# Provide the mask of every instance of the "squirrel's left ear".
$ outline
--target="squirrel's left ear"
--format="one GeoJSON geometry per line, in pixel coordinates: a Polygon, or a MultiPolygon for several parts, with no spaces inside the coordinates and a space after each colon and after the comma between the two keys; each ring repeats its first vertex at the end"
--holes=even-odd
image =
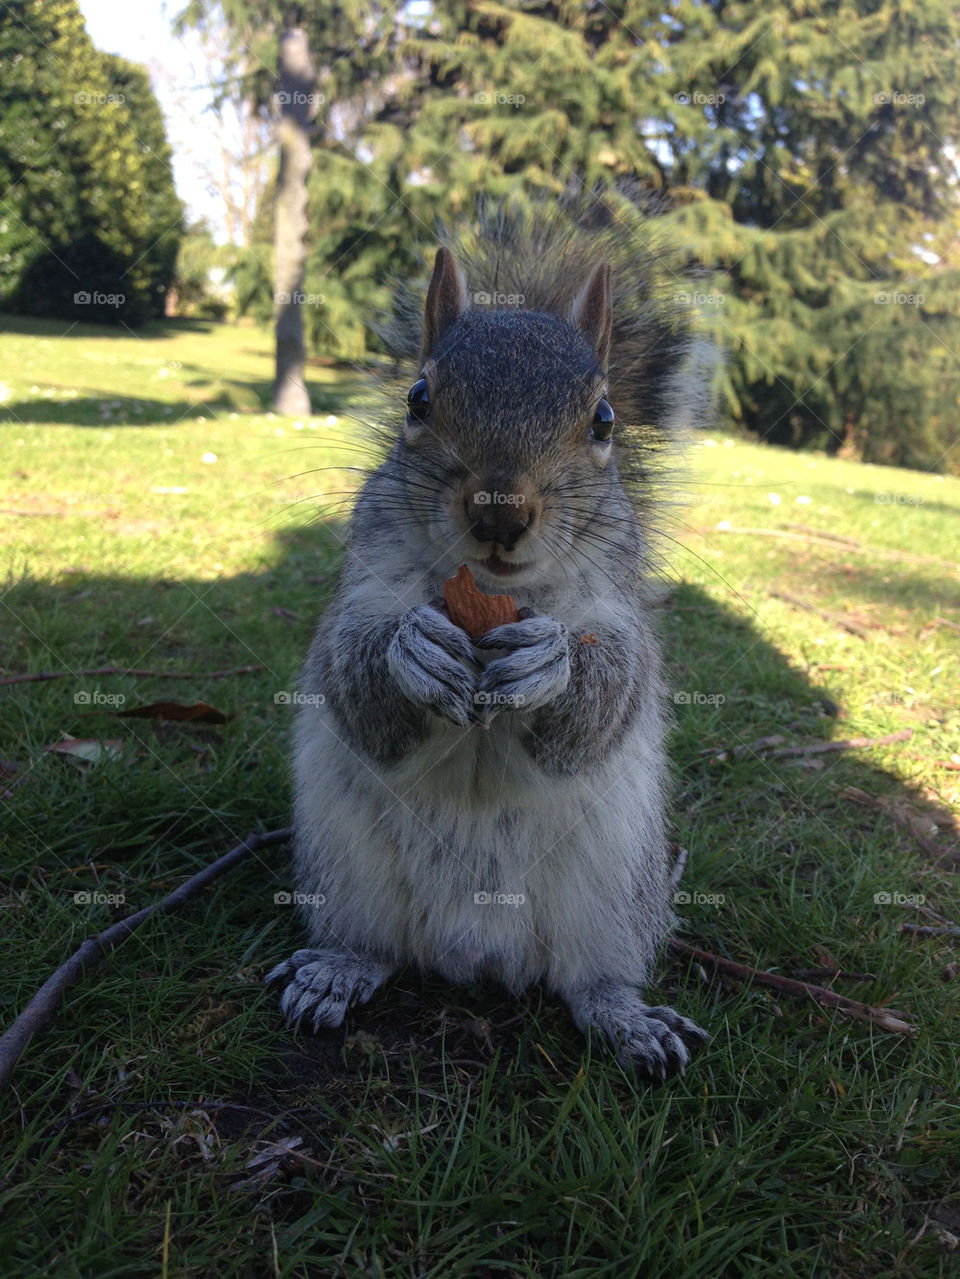
{"type": "Polygon", "coordinates": [[[434,269],[426,300],[420,361],[421,368],[445,332],[469,306],[465,281],[449,248],[441,247],[437,253],[434,269]]]}
{"type": "Polygon", "coordinates": [[[601,368],[606,372],[608,367],[612,328],[612,308],[611,269],[608,262],[600,262],[593,270],[573,303],[570,317],[573,324],[582,331],[595,350],[601,368]]]}

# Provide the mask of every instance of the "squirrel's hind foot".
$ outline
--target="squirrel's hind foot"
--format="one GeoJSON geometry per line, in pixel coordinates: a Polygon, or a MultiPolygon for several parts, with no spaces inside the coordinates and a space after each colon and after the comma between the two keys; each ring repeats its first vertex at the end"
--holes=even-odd
{"type": "Polygon", "coordinates": [[[651,1078],[666,1079],[668,1075],[684,1072],[693,1051],[708,1041],[708,1035],[692,1021],[666,1006],[651,1006],[643,1002],[634,987],[602,983],[571,995],[568,1001],[575,1023],[585,1033],[591,1029],[598,1032],[614,1050],[619,1060],[651,1078]]]}
{"type": "Polygon", "coordinates": [[[308,1022],[314,1033],[321,1028],[333,1029],[341,1025],[348,1008],[366,1003],[390,973],[390,969],[367,955],[320,949],[300,949],[269,972],[264,980],[268,984],[285,984],[279,1005],[291,1030],[308,1022]]]}

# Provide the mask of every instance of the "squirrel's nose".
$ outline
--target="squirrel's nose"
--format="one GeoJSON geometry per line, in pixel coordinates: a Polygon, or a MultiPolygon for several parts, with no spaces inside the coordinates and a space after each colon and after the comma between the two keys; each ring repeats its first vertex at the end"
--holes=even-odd
{"type": "Polygon", "coordinates": [[[472,535],[480,542],[494,542],[510,552],[514,549],[522,536],[530,529],[534,521],[535,514],[532,504],[528,503],[523,494],[491,491],[480,491],[464,498],[464,506],[472,535]]]}

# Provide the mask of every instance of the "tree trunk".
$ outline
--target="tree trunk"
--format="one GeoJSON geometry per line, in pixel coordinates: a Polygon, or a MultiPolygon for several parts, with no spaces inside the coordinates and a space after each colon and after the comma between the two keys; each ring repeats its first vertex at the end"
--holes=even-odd
{"type": "Polygon", "coordinates": [[[305,380],[305,352],[303,331],[302,294],[306,253],[307,213],[307,180],[311,163],[311,124],[317,104],[316,77],[311,62],[307,34],[302,28],[290,28],[281,36],[278,68],[280,117],[279,124],[280,161],[276,202],[275,255],[276,374],[273,406],[278,413],[303,416],[311,411],[305,380]]]}

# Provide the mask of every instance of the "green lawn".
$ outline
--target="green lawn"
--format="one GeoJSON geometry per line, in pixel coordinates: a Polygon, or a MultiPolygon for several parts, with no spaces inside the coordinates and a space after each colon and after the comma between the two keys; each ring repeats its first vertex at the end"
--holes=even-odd
{"type": "MultiPolygon", "coordinates": [[[[518,1007],[497,989],[455,989],[405,973],[333,1035],[290,1038],[260,977],[301,940],[293,916],[273,895],[290,884],[286,848],[261,854],[176,914],[151,921],[69,994],[54,1022],[31,1043],[2,1102],[0,1274],[76,1276],[610,1276],[934,1276],[960,1273],[960,1083],[957,1063],[958,939],[900,932],[902,923],[956,924],[960,724],[960,481],[748,445],[717,432],[692,445],[664,524],[664,631],[677,703],[675,836],[689,851],[682,939],[712,953],[782,974],[837,967],[854,975],[822,981],[866,1004],[888,1003],[916,1018],[916,1035],[904,1036],[765,988],[724,980],[665,954],[655,996],[695,1018],[714,1038],[683,1078],[649,1086],[586,1046],[561,1009],[532,991],[518,1007]],[[907,730],[909,741],[831,754],[772,759],[739,747],[776,734],[789,746],[907,730]]],[[[250,832],[288,824],[288,709],[273,698],[292,683],[336,573],[342,528],[336,513],[365,461],[363,384],[346,370],[311,368],[316,415],[299,423],[264,412],[271,372],[269,336],[257,330],[176,322],[137,335],[0,317],[2,657],[4,675],[118,665],[189,676],[69,677],[0,687],[0,812],[5,952],[0,985],[5,1024],[86,935],[157,899],[250,832]],[[123,705],[207,701],[230,717],[223,726],[161,724],[113,715],[123,705]],[[46,748],[68,736],[114,743],[91,766],[46,748]],[[219,679],[210,673],[247,665],[263,669],[219,679]],[[76,903],[78,891],[125,899],[76,903]]]]}

